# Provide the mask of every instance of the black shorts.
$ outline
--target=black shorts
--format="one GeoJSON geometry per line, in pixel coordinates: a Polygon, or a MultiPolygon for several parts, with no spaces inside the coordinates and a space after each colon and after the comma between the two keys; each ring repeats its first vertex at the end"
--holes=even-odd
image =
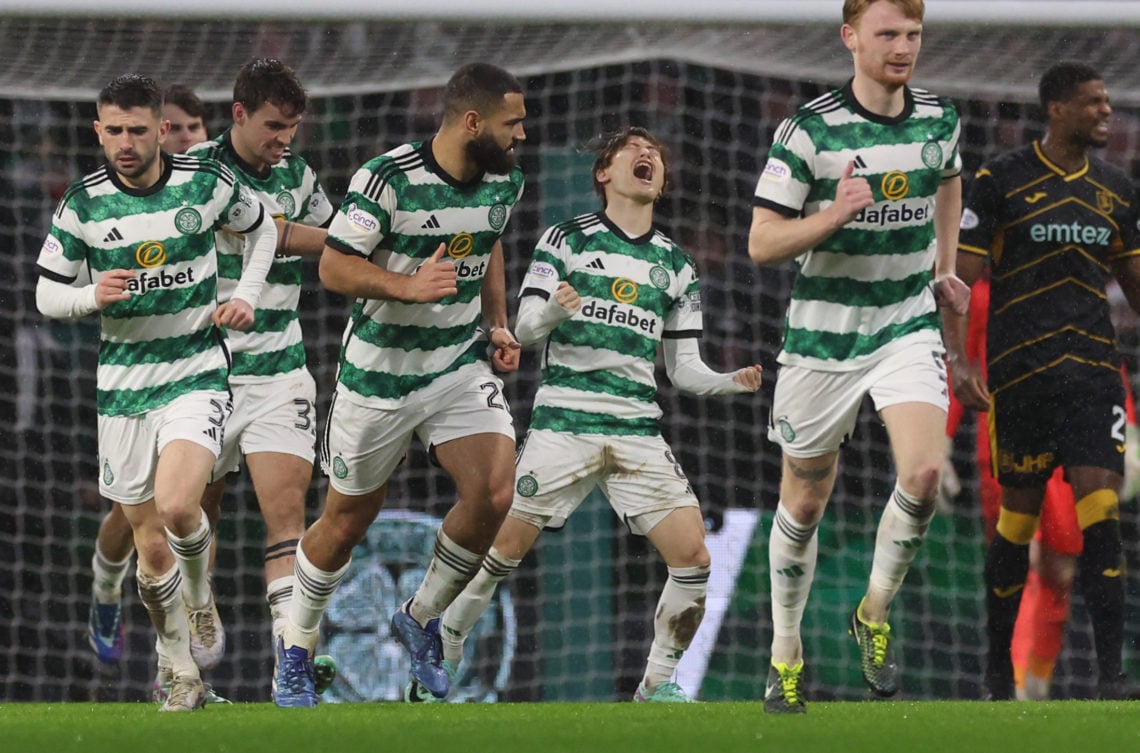
{"type": "Polygon", "coordinates": [[[1114,381],[1100,380],[1083,385],[1085,389],[1050,395],[1018,393],[1014,388],[994,396],[990,425],[993,472],[1001,485],[1018,488],[1044,486],[1056,466],[1069,467],[1087,466],[1106,469],[1122,475],[1125,446],[1126,411],[1123,386],[1119,378],[1114,381]]]}

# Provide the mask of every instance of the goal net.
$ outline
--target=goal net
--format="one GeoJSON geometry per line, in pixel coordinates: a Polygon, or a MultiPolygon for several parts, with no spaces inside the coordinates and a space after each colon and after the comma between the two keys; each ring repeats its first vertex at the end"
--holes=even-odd
{"type": "MultiPolygon", "coordinates": [[[[45,321],[34,309],[34,262],[61,191],[102,159],[92,129],[94,94],[109,78],[129,70],[192,86],[211,103],[210,133],[225,128],[233,76],[250,56],[276,55],[296,68],[313,98],[293,147],[313,165],[334,201],[344,194],[351,172],[376,153],[435,132],[439,88],[458,65],[475,59],[496,62],[518,74],[526,88],[528,140],[521,150],[528,188],[507,229],[508,287],[516,292],[535,242],[545,226],[596,207],[582,144],[600,132],[627,123],[648,127],[669,146],[673,186],[658,208],[657,224],[692,254],[703,276],[705,359],[722,371],[761,361],[767,382],[756,397],[681,397],[660,374],[665,433],[706,510],[714,568],[707,617],[678,674],[683,687],[707,700],[761,698],[770,637],[766,540],[778,495],[779,452],[765,437],[779,334],[793,270],[754,268],[745,254],[753,188],[777,123],[802,103],[850,77],[850,60],[837,39],[837,25],[605,23],[521,24],[343,21],[269,23],[0,16],[0,245],[0,320],[0,700],[143,699],[153,676],[152,630],[129,579],[126,588],[127,651],[119,665],[101,666],[85,643],[95,529],[106,507],[96,488],[94,390],[97,320],[65,323],[45,321]]],[[[595,495],[559,534],[545,534],[479,630],[461,697],[479,700],[613,700],[631,697],[644,667],[664,566],[643,539],[632,537],[595,495]]],[[[968,175],[984,160],[1040,134],[1035,88],[1041,70],[1063,56],[1087,61],[1104,71],[1116,108],[1108,158],[1134,175],[1140,170],[1140,83],[1135,66],[1140,36],[1135,30],[956,26],[928,29],[916,85],[956,98],[964,119],[962,149],[968,175]]],[[[325,641],[344,671],[333,692],[337,701],[396,699],[407,671],[388,634],[387,619],[423,571],[432,529],[453,501],[453,487],[417,447],[392,481],[387,512],[372,530],[330,612],[325,641]]],[[[955,457],[966,490],[937,519],[892,612],[909,697],[978,697],[983,655],[982,528],[966,434],[955,457]]],[[[804,624],[813,698],[861,698],[864,692],[844,621],[865,587],[878,516],[894,482],[882,425],[865,409],[854,438],[843,451],[841,477],[821,528],[819,568],[804,624]]],[[[272,662],[262,569],[263,528],[253,491],[245,477],[229,484],[214,582],[231,652],[207,678],[221,694],[236,700],[266,701],[272,662]]],[[[301,305],[309,362],[327,403],[348,302],[321,289],[312,264],[301,305]]],[[[1087,619],[1078,595],[1056,684],[1060,697],[1089,696],[1096,680],[1087,619]]],[[[526,427],[538,376],[538,353],[531,350],[506,384],[520,432],[526,427]]],[[[1123,505],[1128,557],[1138,564],[1137,502],[1123,505]]],[[[316,515],[325,484],[317,474],[310,493],[310,519],[316,515]]],[[[1140,602],[1134,578],[1128,605],[1133,640],[1140,602]]],[[[1136,356],[1132,329],[1121,332],[1127,353],[1136,356]]],[[[1138,675],[1140,658],[1131,643],[1127,659],[1138,675]]]]}

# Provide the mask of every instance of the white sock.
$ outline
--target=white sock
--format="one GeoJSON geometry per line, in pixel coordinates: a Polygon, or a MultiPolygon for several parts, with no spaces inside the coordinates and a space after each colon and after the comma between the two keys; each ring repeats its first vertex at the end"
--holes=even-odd
{"type": "Polygon", "coordinates": [[[441,634],[445,659],[450,661],[454,668],[458,668],[462,659],[464,642],[487,608],[499,583],[516,570],[522,561],[506,558],[492,546],[483,560],[480,569],[446,610],[441,621],[441,634]]]}
{"type": "Polygon", "coordinates": [[[803,525],[795,521],[781,502],[777,507],[769,543],[769,557],[773,624],[772,663],[783,662],[792,666],[802,659],[801,623],[815,573],[818,549],[817,524],[803,525]]]}
{"type": "Polygon", "coordinates": [[[479,570],[484,555],[467,550],[457,544],[440,528],[437,533],[433,550],[433,556],[421,585],[408,606],[408,613],[422,625],[439,616],[456,598],[479,570]]]}
{"type": "Polygon", "coordinates": [[[924,501],[911,496],[897,484],[884,510],[878,528],[865,610],[870,606],[872,613],[886,610],[899,589],[924,539],[935,510],[935,500],[924,501]]]}
{"type": "Polygon", "coordinates": [[[295,574],[274,579],[267,584],[267,598],[270,608],[273,625],[273,634],[275,639],[281,635],[287,618],[289,604],[291,600],[295,581],[295,574]]]}
{"type": "Polygon", "coordinates": [[[102,604],[110,604],[120,601],[122,597],[122,585],[131,561],[131,553],[120,562],[113,562],[105,557],[96,541],[95,549],[92,561],[93,582],[92,587],[96,600],[102,604]]]}
{"type": "Polygon", "coordinates": [[[200,677],[199,670],[190,653],[189,625],[182,593],[182,577],[178,567],[174,566],[166,573],[156,578],[139,571],[135,576],[141,601],[147,610],[157,635],[156,649],[160,645],[159,657],[169,663],[175,677],[200,677]]]}
{"type": "Polygon", "coordinates": [[[668,568],[669,576],[660,596],[654,618],[654,639],[651,646],[643,679],[644,688],[651,693],[657,686],[671,680],[685,650],[690,646],[704,615],[710,569],[707,565],[703,567],[668,568]]]}
{"type": "Polygon", "coordinates": [[[307,558],[302,547],[298,545],[295,566],[295,578],[288,610],[288,618],[283,632],[284,646],[300,645],[310,652],[315,648],[319,635],[319,627],[322,616],[350,565],[351,559],[335,572],[330,572],[319,569],[307,558]]]}
{"type": "Polygon", "coordinates": [[[213,537],[206,514],[202,510],[198,529],[182,539],[166,528],[167,539],[183,577],[183,595],[187,608],[192,611],[205,607],[212,597],[209,575],[209,564],[211,543],[213,537]]]}

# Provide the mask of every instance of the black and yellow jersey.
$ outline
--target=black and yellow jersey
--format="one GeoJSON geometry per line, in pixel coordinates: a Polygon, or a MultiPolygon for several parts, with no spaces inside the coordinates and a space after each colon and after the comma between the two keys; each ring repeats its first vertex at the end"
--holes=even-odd
{"type": "Polygon", "coordinates": [[[1048,160],[1037,141],[1003,155],[980,169],[971,185],[962,219],[958,251],[990,257],[992,279],[987,355],[989,388],[993,396],[1011,388],[1037,393],[1087,385],[1089,380],[1119,373],[1120,359],[1116,349],[1105,288],[1114,261],[1140,253],[1140,234],[1135,193],[1130,181],[1120,170],[1092,156],[1081,169],[1070,174],[1048,160]]]}

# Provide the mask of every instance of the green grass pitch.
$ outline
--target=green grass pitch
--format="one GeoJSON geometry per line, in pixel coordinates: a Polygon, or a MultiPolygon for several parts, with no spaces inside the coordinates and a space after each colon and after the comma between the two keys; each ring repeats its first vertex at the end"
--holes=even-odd
{"type": "Polygon", "coordinates": [[[979,752],[1036,753],[1140,750],[1140,702],[1050,702],[1042,703],[916,702],[811,703],[806,716],[765,717],[759,703],[719,703],[651,706],[628,703],[454,704],[428,706],[397,704],[326,705],[312,710],[280,710],[267,703],[212,706],[191,714],[161,714],[150,704],[0,704],[0,748],[7,753],[134,753],[240,753],[246,751],[325,753],[557,753],[563,751],[578,753],[721,753],[727,751],[791,753],[839,752],[896,753],[979,752]]]}

